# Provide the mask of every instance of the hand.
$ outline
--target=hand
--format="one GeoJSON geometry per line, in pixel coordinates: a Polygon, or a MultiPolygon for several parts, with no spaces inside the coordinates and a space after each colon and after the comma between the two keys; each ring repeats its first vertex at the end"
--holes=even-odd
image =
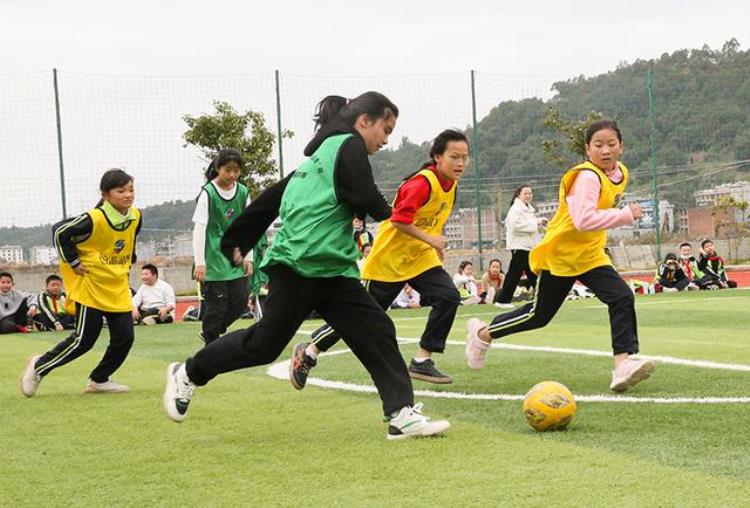
{"type": "Polygon", "coordinates": [[[133,320],[136,321],[140,320],[141,316],[139,310],[136,308],[134,308],[132,312],[131,312],[133,320]]]}
{"type": "Polygon", "coordinates": [[[27,316],[29,317],[33,317],[36,313],[37,310],[36,306],[30,306],[27,312],[27,316]]]}
{"type": "Polygon", "coordinates": [[[199,282],[204,282],[205,280],[206,270],[206,266],[204,265],[199,265],[195,267],[195,279],[199,282]]]}
{"type": "Polygon", "coordinates": [[[88,269],[84,266],[81,264],[79,264],[73,268],[73,270],[76,274],[81,275],[88,273],[88,269]]]}
{"type": "Polygon", "coordinates": [[[244,258],[239,247],[235,247],[232,252],[232,264],[235,266],[243,266],[244,260],[244,258]]]}
{"type": "Polygon", "coordinates": [[[167,306],[160,308],[158,314],[160,320],[163,321],[168,317],[170,310],[171,309],[167,306]]]}
{"type": "Polygon", "coordinates": [[[538,218],[539,224],[539,226],[543,228],[547,226],[548,224],[548,219],[543,217],[539,219],[538,218]]]}
{"type": "Polygon", "coordinates": [[[245,276],[247,277],[251,276],[254,270],[254,266],[252,262],[250,261],[245,261],[244,264],[245,276]]]}
{"type": "Polygon", "coordinates": [[[639,219],[643,217],[644,216],[643,212],[641,208],[638,204],[634,203],[629,203],[628,206],[629,207],[634,219],[639,219]]]}
{"type": "Polygon", "coordinates": [[[56,323],[55,326],[55,330],[58,331],[63,331],[64,329],[63,325],[60,323],[56,323]]]}

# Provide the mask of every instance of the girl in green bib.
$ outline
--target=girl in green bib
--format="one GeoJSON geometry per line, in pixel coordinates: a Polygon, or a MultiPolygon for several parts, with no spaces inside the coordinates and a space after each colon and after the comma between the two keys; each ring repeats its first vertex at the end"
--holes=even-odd
{"type": "Polygon", "coordinates": [[[308,159],[292,174],[260,195],[231,226],[222,240],[222,250],[238,265],[278,215],[283,222],[260,266],[269,276],[268,293],[262,319],[250,328],[229,333],[212,342],[184,363],[169,364],[163,403],[168,417],[177,422],[184,421],[195,389],[222,373],[273,362],[284,350],[306,317],[314,310],[336,329],[369,373],[379,393],[388,425],[387,439],[438,434],[450,427],[448,421],[432,421],[421,414],[421,404],[414,404],[412,386],[405,363],[399,352],[393,323],[360,283],[356,261],[358,253],[353,236],[352,220],[356,216],[385,220],[391,215],[390,207],[375,185],[368,157],[385,145],[396,124],[399,109],[381,93],[369,92],[349,101],[340,96],[329,96],[319,104],[316,116],[316,134],[305,150],[308,159]]]}
{"type": "Polygon", "coordinates": [[[195,265],[195,278],[203,284],[203,303],[205,309],[202,321],[201,339],[207,344],[217,339],[246,309],[248,294],[246,277],[252,273],[252,263],[244,260],[241,266],[235,266],[221,253],[220,242],[223,234],[249,203],[249,196],[247,187],[238,181],[241,169],[244,165],[240,152],[234,149],[222,149],[206,171],[207,182],[203,187],[198,197],[194,214],[193,246],[195,265]]]}

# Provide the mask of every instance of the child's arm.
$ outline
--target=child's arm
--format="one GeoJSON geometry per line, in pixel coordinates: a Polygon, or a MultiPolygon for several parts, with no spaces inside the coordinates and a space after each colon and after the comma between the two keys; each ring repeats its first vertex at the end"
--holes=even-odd
{"type": "Polygon", "coordinates": [[[376,186],[364,142],[360,137],[352,137],[346,141],[340,150],[334,171],[334,186],[337,199],[350,208],[359,218],[369,215],[379,222],[388,219],[391,214],[391,207],[376,186]]]}
{"type": "Polygon", "coordinates": [[[441,236],[427,234],[413,224],[414,216],[418,209],[426,203],[429,199],[431,190],[429,181],[422,176],[413,178],[405,183],[399,188],[391,216],[391,222],[395,228],[401,232],[417,239],[436,249],[441,259],[444,255],[444,251],[446,247],[445,242],[441,236]]]}
{"type": "Polygon", "coordinates": [[[88,213],[84,213],[76,217],[64,220],[58,223],[53,226],[53,242],[60,260],[75,268],[81,264],[78,258],[78,253],[75,245],[84,241],[89,238],[93,230],[93,223],[88,213]]]}
{"type": "Polygon", "coordinates": [[[566,198],[571,218],[576,228],[580,231],[593,231],[612,228],[632,224],[635,219],[632,207],[604,209],[596,208],[601,190],[601,184],[597,175],[591,171],[584,170],[579,172],[566,198]]]}
{"type": "Polygon", "coordinates": [[[284,191],[294,172],[292,172],[283,179],[267,189],[252,201],[230,225],[221,240],[221,250],[228,259],[232,260],[234,248],[239,248],[243,258],[264,236],[266,231],[278,216],[284,191]]]}

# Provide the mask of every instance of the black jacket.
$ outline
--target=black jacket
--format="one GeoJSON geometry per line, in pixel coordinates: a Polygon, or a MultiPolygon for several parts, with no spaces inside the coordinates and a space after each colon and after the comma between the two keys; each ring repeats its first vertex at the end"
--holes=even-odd
{"type": "MultiPolygon", "coordinates": [[[[341,147],[334,168],[334,188],[337,199],[357,216],[363,219],[368,215],[378,221],[387,220],[391,214],[391,208],[375,184],[364,141],[357,131],[340,121],[334,120],[330,125],[322,128],[308,144],[304,151],[305,156],[311,156],[329,136],[345,133],[353,134],[341,147]]],[[[231,260],[233,248],[239,247],[244,257],[255,245],[278,216],[282,198],[285,188],[294,172],[267,189],[255,199],[251,203],[232,223],[222,237],[221,248],[224,254],[231,260]]]]}

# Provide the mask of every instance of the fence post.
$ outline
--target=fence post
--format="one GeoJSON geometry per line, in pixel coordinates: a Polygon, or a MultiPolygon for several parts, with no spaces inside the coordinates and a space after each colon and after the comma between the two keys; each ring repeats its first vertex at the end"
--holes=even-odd
{"type": "Polygon", "coordinates": [[[472,107],[473,137],[472,157],[475,162],[475,192],[477,215],[477,233],[479,257],[479,265],[480,273],[483,273],[483,255],[481,215],[480,194],[479,189],[480,185],[479,164],[479,136],[477,119],[475,81],[475,71],[471,69],[471,85],[472,107]]]}
{"type": "Polygon", "coordinates": [[[656,236],[657,260],[661,260],[661,233],[658,186],[656,164],[655,141],[655,127],[654,112],[653,89],[653,68],[649,67],[647,74],[647,81],[649,108],[650,140],[650,157],[653,179],[654,207],[654,220],[656,236]]]}
{"type": "Polygon", "coordinates": [[[281,111],[280,88],[279,70],[275,70],[275,90],[276,100],[277,122],[277,137],[279,157],[280,180],[284,178],[283,146],[282,128],[281,111]]]}
{"type": "Polygon", "coordinates": [[[58,81],[57,74],[57,69],[53,67],[53,82],[55,102],[57,139],[60,180],[62,212],[63,219],[67,218],[66,197],[64,169],[62,143],[61,118],[58,81]]]}

